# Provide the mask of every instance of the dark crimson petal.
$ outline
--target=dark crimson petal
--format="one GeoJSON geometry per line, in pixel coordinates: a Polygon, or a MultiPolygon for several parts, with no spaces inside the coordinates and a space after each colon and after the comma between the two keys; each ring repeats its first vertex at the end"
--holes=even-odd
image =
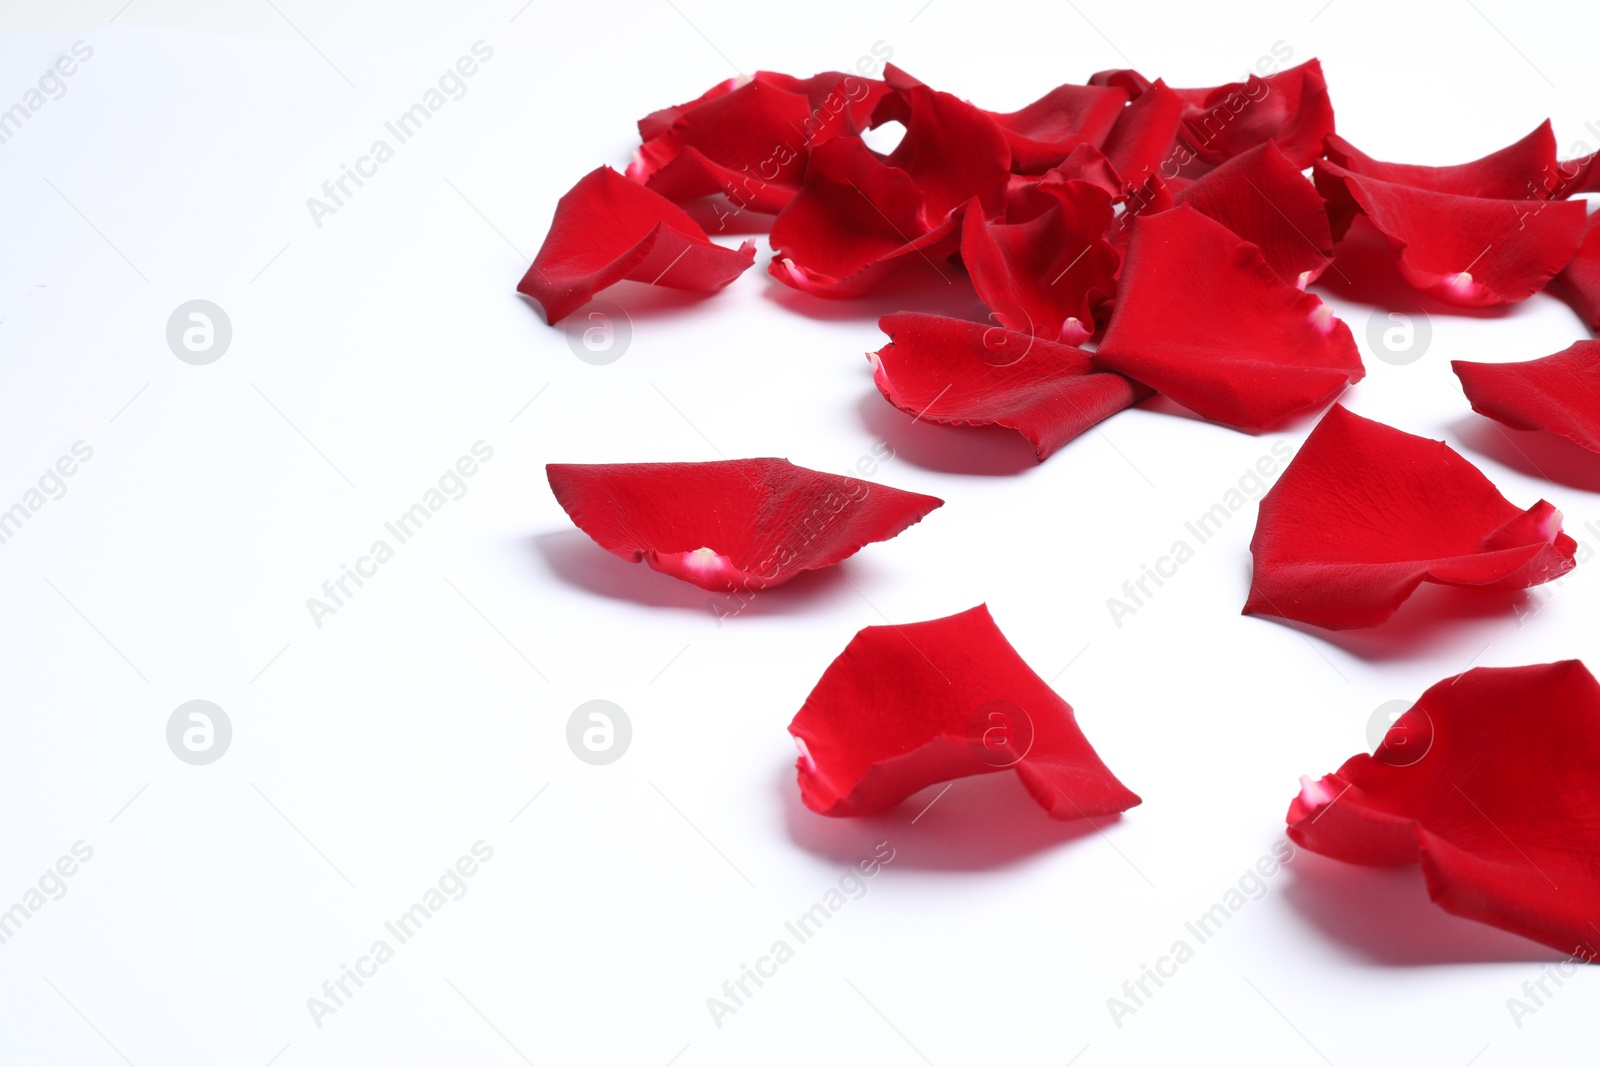
{"type": "Polygon", "coordinates": [[[1097,148],[1088,144],[1082,144],[1073,149],[1058,166],[1046,172],[1039,181],[1043,185],[1076,180],[1085,181],[1102,189],[1114,199],[1120,198],[1124,187],[1121,178],[1104,154],[1097,148]]]}
{"type": "Polygon", "coordinates": [[[1207,163],[1218,164],[1268,141],[1274,141],[1296,169],[1303,169],[1323,153],[1324,139],[1335,132],[1334,114],[1319,60],[1314,59],[1263,78],[1253,74],[1245,81],[1205,90],[1175,90],[1191,104],[1183,113],[1183,136],[1198,157],[1207,163]]]}
{"type": "Polygon", "coordinates": [[[1255,247],[1191,207],[1181,206],[1135,219],[1109,328],[1095,355],[1096,364],[1139,380],[1206,418],[1258,432],[1325,403],[1365,374],[1351,331],[1318,298],[1280,280],[1255,247]]]}
{"type": "Polygon", "coordinates": [[[1128,185],[1142,185],[1150,175],[1176,177],[1187,153],[1175,144],[1185,106],[1182,98],[1158,80],[1135,98],[1123,111],[1101,147],[1114,170],[1128,185]]]}
{"type": "Polygon", "coordinates": [[[772,72],[757,72],[755,78],[779,88],[806,96],[813,110],[837,111],[840,97],[844,100],[850,126],[849,132],[858,134],[869,127],[872,114],[881,98],[890,91],[884,80],[867,77],[857,73],[825,72],[804,79],[772,72]]]}
{"type": "Polygon", "coordinates": [[[1078,146],[1098,146],[1114,126],[1129,99],[1128,91],[1118,88],[1067,84],[1058,87],[1033,103],[1015,112],[1007,113],[986,112],[1001,128],[1011,148],[1013,171],[1023,174],[1039,174],[1058,166],[1078,146]]]}
{"type": "Polygon", "coordinates": [[[603,166],[585,176],[558,202],[549,233],[517,290],[539,302],[551,325],[589,301],[596,293],[620,281],[629,280],[698,292],[715,292],[729,283],[753,263],[755,248],[747,241],[737,251],[713,244],[701,227],[672,202],[603,166]]]}
{"type": "Polygon", "coordinates": [[[984,604],[958,614],[926,622],[864,627],[829,666],[788,728],[800,750],[797,768],[802,800],[810,810],[829,816],[870,816],[887,810],[928,785],[968,776],[1014,769],[1030,795],[1053,818],[1064,820],[1116,814],[1140,803],[1140,798],[1123,786],[1099,758],[1077,724],[1072,708],[1029,668],[999,630],[984,604]]]}
{"type": "Polygon", "coordinates": [[[934,315],[903,313],[883,317],[879,324],[892,341],[870,357],[877,388],[894,406],[920,420],[953,425],[999,425],[1015,429],[1033,444],[1041,461],[1093,425],[1150,395],[1150,390],[1118,374],[1098,372],[1084,350],[992,326],[934,315]]]}
{"type": "Polygon", "coordinates": [[[638,121],[637,125],[641,141],[649,141],[666,132],[678,118],[690,112],[699,106],[735,90],[750,80],[743,75],[737,75],[713,86],[699,97],[683,104],[671,106],[653,112],[638,121]]]}
{"type": "Polygon", "coordinates": [[[627,176],[676,202],[722,193],[738,206],[759,212],[776,213],[792,198],[802,182],[810,147],[842,132],[851,133],[845,98],[840,94],[834,111],[822,106],[814,110],[806,97],[755,79],[680,116],[665,133],[641,145],[627,176]]]}
{"type": "Polygon", "coordinates": [[[1526,512],[1507,501],[1479,470],[1444,443],[1408,434],[1334,406],[1323,418],[1260,505],[1257,525],[1251,544],[1255,568],[1245,612],[1283,617],[1333,629],[1374,626],[1388,619],[1422,582],[1516,590],[1549,581],[1572,569],[1577,544],[1561,530],[1561,513],[1542,499],[1526,512]]]}
{"type": "Polygon", "coordinates": [[[1544,430],[1569,438],[1585,449],[1600,453],[1600,341],[1585,340],[1551,356],[1524,362],[1495,364],[1455,361],[1451,363],[1475,412],[1520,430],[1544,430]]]}
{"type": "Polygon", "coordinates": [[[1600,330],[1600,213],[1587,219],[1583,241],[1574,257],[1556,277],[1556,284],[1585,322],[1593,330],[1600,330]]]}
{"type": "Polygon", "coordinates": [[[1595,960],[1600,934],[1600,773],[1600,685],[1581,662],[1571,661],[1511,668],[1477,668],[1435,684],[1393,725],[1375,755],[1359,754],[1319,781],[1305,780],[1287,815],[1288,835],[1299,846],[1354,864],[1390,866],[1421,862],[1430,898],[1449,913],[1504,929],[1586,960],[1595,960]]]}
{"type": "Polygon", "coordinates": [[[1466,163],[1444,166],[1425,166],[1379,161],[1361,152],[1337,135],[1329,135],[1326,144],[1327,160],[1349,172],[1414,188],[1469,197],[1516,200],[1549,198],[1560,181],[1556,142],[1549,120],[1517,142],[1481,158],[1466,163]]]}
{"type": "MultiPolygon", "coordinates": [[[[1356,209],[1367,215],[1395,251],[1401,272],[1411,285],[1447,303],[1475,307],[1521,301],[1541,289],[1573,258],[1583,238],[1586,216],[1583,201],[1485,199],[1432,191],[1364,176],[1319,159],[1315,165],[1316,182],[1337,217],[1356,209]]],[[[1336,218],[1336,233],[1344,233],[1336,218]]]]}
{"type": "Polygon", "coordinates": [[[1111,199],[1103,190],[1084,182],[1065,182],[1039,191],[1056,203],[1031,221],[1013,224],[986,222],[976,205],[966,210],[960,251],[977,293],[1002,325],[1009,329],[1074,345],[1095,333],[1093,309],[1113,293],[1120,258],[1103,236],[1113,217],[1111,199]]]}
{"type": "Polygon", "coordinates": [[[1131,99],[1136,99],[1154,84],[1137,71],[1130,69],[1112,69],[1098,72],[1090,77],[1088,84],[1092,86],[1109,86],[1123,89],[1131,99]]]}
{"type": "Polygon", "coordinates": [[[956,250],[960,219],[955,215],[930,232],[921,229],[923,196],[908,174],[879,160],[857,137],[838,137],[814,149],[805,185],[775,221],[768,239],[776,253],[768,272],[786,284],[817,296],[852,297],[873,288],[910,256],[926,257],[931,262],[956,250]]]}
{"type": "Polygon", "coordinates": [[[654,569],[714,591],[764,588],[784,583],[804,571],[834,565],[872,542],[892,538],[943,504],[942,500],[844,476],[814,471],[774,458],[687,463],[547,464],[547,478],[559,503],[578,527],[605,549],[632,562],[644,561],[654,569]]]}
{"type": "Polygon", "coordinates": [[[918,84],[897,90],[880,105],[874,121],[882,121],[890,113],[905,125],[905,135],[884,162],[909,174],[924,199],[919,230],[932,230],[946,221],[951,212],[976,197],[988,216],[1001,214],[1010,176],[1011,149],[1001,128],[983,111],[951,95],[918,84]]]}
{"type": "Polygon", "coordinates": [[[1301,289],[1319,276],[1332,260],[1333,240],[1323,199],[1298,168],[1270,141],[1246,151],[1178,191],[1173,203],[1186,205],[1219,222],[1241,238],[1258,246],[1264,258],[1282,280],[1301,289]]]}

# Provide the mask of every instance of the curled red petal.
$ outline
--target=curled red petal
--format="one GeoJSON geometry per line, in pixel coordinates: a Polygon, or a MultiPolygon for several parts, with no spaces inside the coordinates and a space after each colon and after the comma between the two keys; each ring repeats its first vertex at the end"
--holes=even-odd
{"type": "Polygon", "coordinates": [[[1555,278],[1556,284],[1585,322],[1593,330],[1600,330],[1600,213],[1587,219],[1583,240],[1576,254],[1555,278]]]}
{"type": "Polygon", "coordinates": [[[1039,174],[1058,166],[1079,146],[1098,146],[1112,129],[1129,99],[1129,93],[1123,88],[1066,84],[1057,87],[1038,100],[1017,111],[1008,113],[986,112],[1003,131],[1012,153],[1012,169],[1018,174],[1039,174]]]}
{"type": "Polygon", "coordinates": [[[1104,237],[1113,215],[1111,199],[1103,190],[1083,181],[1036,187],[1039,195],[1053,202],[1041,215],[1022,223],[988,222],[975,206],[966,210],[960,252],[979,296],[1001,324],[1009,329],[1074,345],[1095,334],[1094,308],[1112,295],[1120,257],[1104,237]]]}
{"type": "Polygon", "coordinates": [[[698,292],[715,292],[729,283],[753,263],[755,248],[747,241],[737,251],[714,244],[699,225],[672,202],[603,166],[585,176],[558,202],[549,232],[517,290],[538,301],[552,325],[590,300],[596,293],[620,281],[629,280],[698,292]]]}
{"type": "Polygon", "coordinates": [[[681,463],[547,464],[547,478],[558,501],[576,525],[609,552],[713,591],[760,589],[784,583],[803,571],[834,565],[872,542],[892,538],[943,504],[943,500],[849,477],[810,470],[776,458],[681,463]]]}
{"type": "Polygon", "coordinates": [[[1141,185],[1152,175],[1176,177],[1188,150],[1179,150],[1176,142],[1185,106],[1184,99],[1158,79],[1133,99],[1120,115],[1101,147],[1114,170],[1129,185],[1141,185]]]}
{"type": "Polygon", "coordinates": [[[1585,340],[1547,357],[1524,362],[1492,364],[1453,360],[1452,366],[1474,411],[1519,430],[1544,430],[1569,438],[1585,449],[1600,453],[1600,341],[1585,340]]]}
{"type": "Polygon", "coordinates": [[[818,296],[843,297],[859,295],[876,285],[909,256],[924,257],[931,262],[956,250],[960,215],[954,215],[932,230],[922,230],[924,197],[908,173],[879,160],[858,137],[837,137],[814,149],[804,186],[774,222],[769,239],[776,254],[768,270],[786,284],[818,296]]]}
{"type": "Polygon", "coordinates": [[[1070,706],[1030,669],[1002,634],[983,604],[955,615],[926,622],[864,627],[829,666],[788,728],[800,749],[798,776],[802,799],[810,810],[829,816],[868,816],[887,810],[928,785],[973,775],[1014,769],[1030,795],[1053,818],[1065,820],[1118,813],[1141,801],[1116,779],[1084,737],[1070,706]]]}
{"type": "MultiPolygon", "coordinates": [[[[924,198],[918,230],[932,230],[946,221],[949,215],[975,197],[990,217],[1001,213],[1010,177],[1011,150],[1003,131],[988,114],[952,95],[922,85],[901,83],[904,87],[893,90],[880,104],[873,121],[898,120],[905,126],[905,134],[884,162],[908,174],[924,198]]],[[[885,71],[891,87],[897,83],[885,71]]]]}
{"type": "Polygon", "coordinates": [[[1561,513],[1542,499],[1525,512],[1506,500],[1479,470],[1444,443],[1409,434],[1334,406],[1322,419],[1260,505],[1257,526],[1251,542],[1254,570],[1245,612],[1283,617],[1333,629],[1374,626],[1388,619],[1422,582],[1518,590],[1554,579],[1572,569],[1577,544],[1561,530],[1561,513]]]}
{"type": "Polygon", "coordinates": [[[852,72],[823,72],[806,79],[776,72],[758,71],[752,76],[739,75],[718,83],[694,100],[658,110],[639,120],[638,127],[641,141],[648,142],[667,132],[677,120],[692,113],[699,107],[754,81],[762,82],[773,87],[805,96],[813,109],[825,106],[830,95],[842,88],[850,101],[848,109],[854,133],[866,128],[878,101],[889,89],[883,81],[852,72]]]}
{"type": "Polygon", "coordinates": [[[1219,164],[1269,141],[1274,141],[1296,169],[1303,169],[1323,153],[1324,140],[1335,131],[1335,119],[1320,61],[1314,59],[1263,77],[1253,73],[1244,81],[1205,90],[1175,90],[1190,102],[1182,114],[1184,139],[1197,158],[1208,164],[1219,164]]]}
{"type": "Polygon", "coordinates": [[[1239,237],[1257,245],[1266,261],[1283,281],[1302,289],[1317,278],[1332,261],[1333,239],[1323,200],[1299,168],[1270,141],[1243,152],[1175,193],[1173,204],[1190,206],[1225,226],[1239,237]]]}
{"type": "Polygon", "coordinates": [[[1358,210],[1367,215],[1395,251],[1399,268],[1409,284],[1449,304],[1476,307],[1521,301],[1539,290],[1573,258],[1583,238],[1586,211],[1582,201],[1486,199],[1435,191],[1369,177],[1319,159],[1315,164],[1316,182],[1337,217],[1358,210]]]}
{"type": "Polygon", "coordinates": [[[1351,863],[1382,867],[1421,862],[1430,898],[1447,912],[1513,932],[1589,961],[1600,955],[1600,934],[1594,924],[1600,910],[1600,686],[1581,662],[1571,661],[1511,668],[1476,668],[1432,686],[1397,720],[1374,755],[1358,754],[1320,781],[1307,781],[1287,812],[1288,836],[1299,846],[1351,863]]]}
{"type": "Polygon", "coordinates": [[[1191,207],[1179,206],[1161,213],[1139,217],[1134,223],[1111,322],[1095,356],[1096,364],[1138,380],[1207,418],[1248,430],[1261,431],[1323,404],[1365,374],[1351,331],[1319,299],[1281,280],[1254,246],[1191,207]]]}
{"type": "Polygon", "coordinates": [[[870,357],[877,389],[896,407],[921,420],[954,425],[999,425],[1015,429],[1033,444],[1041,461],[1093,425],[1150,395],[1150,390],[1121,375],[1096,370],[1087,351],[998,327],[927,314],[903,313],[883,317],[879,324],[892,341],[870,357]]]}
{"type": "Polygon", "coordinates": [[[637,126],[641,140],[647,142],[666,132],[677,119],[702,105],[729,93],[747,83],[751,79],[741,74],[717,83],[694,100],[660,109],[638,120],[637,126]]]}
{"type": "Polygon", "coordinates": [[[1475,160],[1448,166],[1426,166],[1379,161],[1365,154],[1337,135],[1327,137],[1326,159],[1347,171],[1393,183],[1441,193],[1480,198],[1513,200],[1550,198],[1561,184],[1555,136],[1548,120],[1517,142],[1475,160]]]}

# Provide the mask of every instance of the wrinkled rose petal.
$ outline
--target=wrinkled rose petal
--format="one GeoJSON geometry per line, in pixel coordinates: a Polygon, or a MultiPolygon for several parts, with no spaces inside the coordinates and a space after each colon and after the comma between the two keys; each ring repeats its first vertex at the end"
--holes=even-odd
{"type": "Polygon", "coordinates": [[[868,816],[884,812],[928,785],[973,775],[1014,769],[1030,795],[1053,818],[1065,820],[1119,813],[1141,802],[1104,765],[1077,725],[1072,708],[1027,666],[997,627],[984,604],[949,617],[904,625],[871,626],[861,630],[827,669],[788,728],[801,752],[797,765],[802,800],[810,810],[829,816],[868,816]]]}
{"type": "Polygon", "coordinates": [[[1205,417],[1243,429],[1260,431],[1327,402],[1365,374],[1351,333],[1318,298],[1280,280],[1255,247],[1189,206],[1136,219],[1111,321],[1094,359],[1098,365],[1138,380],[1205,417]]]}
{"type": "Polygon", "coordinates": [[[1040,174],[1061,164],[1073,151],[1082,146],[1096,147],[1101,144],[1120,116],[1130,95],[1120,88],[1066,84],[1057,87],[1038,100],[1015,112],[1005,113],[985,112],[1003,131],[1012,153],[1012,169],[1018,174],[1040,174]]]}
{"type": "Polygon", "coordinates": [[[715,292],[729,283],[753,263],[755,248],[747,241],[737,251],[713,244],[700,226],[672,202],[603,166],[585,176],[558,202],[549,233],[517,290],[538,301],[552,325],[589,301],[597,292],[626,279],[697,292],[715,292]]]}
{"type": "Polygon", "coordinates": [[[1555,283],[1584,321],[1593,330],[1600,330],[1600,213],[1588,218],[1583,240],[1576,254],[1555,279],[1555,283]]]}
{"type": "Polygon", "coordinates": [[[1359,174],[1321,159],[1314,164],[1317,187],[1329,201],[1336,235],[1341,237],[1354,213],[1366,214],[1396,252],[1399,269],[1410,284],[1446,303],[1474,307],[1521,301],[1544,287],[1572,258],[1582,241],[1586,211],[1582,201],[1486,199],[1424,189],[1359,174]]]}
{"type": "Polygon", "coordinates": [[[1551,356],[1524,362],[1492,364],[1453,360],[1452,366],[1474,411],[1519,430],[1546,430],[1568,438],[1589,451],[1600,452],[1600,341],[1581,341],[1551,356]]]}
{"type": "Polygon", "coordinates": [[[849,477],[814,471],[774,458],[683,463],[547,464],[547,478],[557,499],[574,523],[607,551],[710,590],[757,589],[782,584],[802,572],[834,565],[872,542],[892,538],[943,504],[943,500],[849,477]]]}
{"type": "Polygon", "coordinates": [[[1041,461],[1090,427],[1151,394],[1148,389],[1120,375],[1096,371],[1085,351],[994,326],[932,315],[903,313],[881,318],[880,325],[892,341],[870,357],[876,386],[893,405],[917,419],[952,425],[999,425],[1015,429],[1033,444],[1041,461]]]}
{"type": "Polygon", "coordinates": [[[774,222],[769,239],[776,254],[768,267],[771,274],[786,284],[817,296],[844,297],[859,295],[878,284],[911,255],[935,261],[954,252],[959,241],[960,215],[953,216],[932,230],[922,230],[924,198],[908,173],[879,160],[857,137],[838,137],[814,149],[805,185],[774,222]]]}
{"type": "Polygon", "coordinates": [[[1204,90],[1175,90],[1179,96],[1191,101],[1182,116],[1184,138],[1199,159],[1214,166],[1267,142],[1273,141],[1296,169],[1304,169],[1323,152],[1324,140],[1335,131],[1335,119],[1320,61],[1313,59],[1264,78],[1252,73],[1246,81],[1204,90]]]}
{"type": "Polygon", "coordinates": [[[1124,110],[1100,147],[1118,175],[1129,185],[1141,185],[1151,176],[1176,177],[1182,164],[1182,153],[1175,153],[1175,144],[1185,105],[1180,96],[1158,80],[1136,97],[1124,110]]]}
{"type": "Polygon", "coordinates": [[[950,213],[976,197],[987,215],[998,215],[1002,209],[1010,177],[1011,149],[1003,132],[989,115],[961,99],[918,83],[907,83],[908,76],[889,64],[884,75],[893,90],[881,100],[874,114],[874,125],[897,120],[905,126],[903,138],[883,162],[908,174],[923,197],[917,232],[932,230],[946,221],[950,213]]]}
{"type": "Polygon", "coordinates": [[[1037,195],[1054,202],[1041,215],[1022,223],[987,222],[974,204],[965,212],[960,254],[979,296],[1003,326],[1013,330],[1075,345],[1095,333],[1094,308],[1112,295],[1120,257],[1103,236],[1113,217],[1112,202],[1104,191],[1088,183],[1075,181],[1036,187],[1037,195]]]}
{"type": "Polygon", "coordinates": [[[1477,668],[1434,685],[1395,723],[1374,755],[1357,754],[1335,773],[1305,784],[1287,813],[1288,835],[1299,846],[1346,862],[1370,866],[1421,864],[1430,898],[1449,913],[1504,929],[1587,961],[1596,959],[1600,910],[1600,769],[1600,685],[1581,662],[1571,661],[1511,668],[1477,668]]]}
{"type": "Polygon", "coordinates": [[[1549,581],[1572,569],[1577,544],[1561,530],[1561,513],[1542,499],[1525,512],[1506,500],[1479,470],[1444,443],[1409,434],[1333,406],[1262,501],[1251,548],[1255,566],[1245,612],[1282,617],[1332,629],[1374,626],[1388,619],[1422,582],[1516,590],[1549,581]]]}

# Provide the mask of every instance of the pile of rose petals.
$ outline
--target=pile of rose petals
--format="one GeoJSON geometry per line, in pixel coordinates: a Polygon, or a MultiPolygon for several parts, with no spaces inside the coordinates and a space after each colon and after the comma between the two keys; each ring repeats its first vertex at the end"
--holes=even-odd
{"type": "MultiPolygon", "coordinates": [[[[1131,70],[1104,71],[1009,113],[986,110],[888,65],[881,79],[834,71],[803,78],[770,72],[732,79],[638,121],[641,143],[624,175],[602,165],[560,198],[547,238],[518,287],[554,324],[623,280],[714,294],[755,262],[753,243],[723,243],[769,216],[770,277],[813,298],[859,298],[905,267],[922,269],[930,286],[966,285],[989,314],[983,321],[906,311],[880,319],[888,341],[867,357],[879,392],[914,421],[1013,428],[1045,459],[1103,420],[1158,393],[1206,420],[1256,433],[1322,413],[1297,455],[1260,503],[1246,612],[1333,629],[1381,625],[1424,583],[1515,591],[1558,578],[1576,565],[1577,547],[1551,503],[1514,504],[1449,445],[1360,417],[1334,401],[1366,373],[1352,333],[1309,288],[1331,268],[1354,230],[1387,251],[1400,278],[1433,299],[1468,309],[1519,302],[1547,289],[1566,298],[1590,327],[1600,329],[1600,230],[1573,194],[1600,191],[1594,158],[1560,161],[1551,124],[1473,162],[1432,167],[1376,160],[1338,135],[1321,65],[1316,60],[1215,87],[1179,89],[1131,70]]],[[[1430,895],[1445,909],[1593,959],[1600,903],[1600,687],[1579,662],[1470,672],[1430,688],[1377,749],[1303,789],[1287,816],[1294,842],[1351,863],[1423,865],[1430,895]]],[[[943,619],[863,628],[827,668],[791,724],[804,805],[830,817],[878,815],[932,783],[1009,770],[1052,818],[1112,816],[1140,803],[1101,760],[1078,727],[1072,708],[1028,667],[982,606],[943,619]]],[[[607,551],[715,592],[764,590],[904,532],[943,501],[770,458],[712,463],[549,464],[549,484],[572,521],[607,551]]],[[[1510,428],[1548,431],[1600,453],[1600,341],[1580,341],[1561,353],[1517,363],[1452,363],[1473,410],[1510,428]]]]}

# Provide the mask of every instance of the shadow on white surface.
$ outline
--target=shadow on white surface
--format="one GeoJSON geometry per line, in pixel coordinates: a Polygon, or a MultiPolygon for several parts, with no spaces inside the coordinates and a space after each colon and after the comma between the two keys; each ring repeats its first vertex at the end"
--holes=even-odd
{"type": "Polygon", "coordinates": [[[998,426],[951,426],[915,419],[892,405],[875,388],[858,401],[857,410],[868,431],[891,444],[896,457],[926,470],[957,474],[1011,476],[1033,468],[1039,463],[1032,444],[1014,430],[998,426]]]}
{"type": "Polygon", "coordinates": [[[1377,308],[1400,310],[1419,306],[1428,316],[1452,316],[1462,318],[1496,319],[1519,313],[1519,305],[1500,305],[1478,308],[1468,308],[1444,303],[1411,286],[1398,269],[1397,255],[1365,216],[1357,216],[1344,240],[1337,247],[1334,260],[1312,286],[1312,291],[1325,290],[1328,294],[1350,302],[1377,308]]]}
{"type": "Polygon", "coordinates": [[[1531,963],[1559,961],[1567,957],[1554,949],[1497,928],[1449,914],[1429,900],[1422,870],[1417,864],[1394,868],[1372,868],[1348,864],[1300,849],[1289,866],[1290,878],[1283,893],[1292,907],[1330,941],[1358,957],[1374,963],[1391,966],[1421,966],[1466,963],[1531,963]]]}
{"type": "Polygon", "coordinates": [[[853,863],[870,854],[879,842],[887,841],[896,851],[895,868],[934,871],[985,871],[1007,867],[1049,849],[1063,846],[1116,825],[1120,817],[1055,821],[1030,798],[1014,773],[1006,771],[963,778],[947,784],[931,785],[885,814],[863,818],[834,818],[809,811],[801,800],[794,765],[786,762],[776,780],[789,837],[798,847],[835,863],[853,863]]]}
{"type": "MultiPolygon", "coordinates": [[[[876,324],[882,316],[899,312],[913,312],[949,316],[977,322],[993,322],[988,309],[978,297],[964,269],[938,258],[928,259],[913,257],[874,289],[860,296],[836,299],[811,295],[784,284],[766,273],[770,254],[758,253],[755,269],[763,273],[768,284],[765,296],[787,313],[798,314],[819,321],[858,321],[876,324]]],[[[880,335],[873,346],[873,351],[889,341],[887,336],[880,335]]]]}
{"type": "Polygon", "coordinates": [[[642,562],[633,564],[603,549],[580,530],[570,529],[536,535],[530,539],[534,554],[542,558],[552,576],[570,586],[594,594],[647,607],[673,608],[705,615],[708,619],[732,613],[742,617],[796,613],[813,609],[829,598],[855,596],[842,569],[850,565],[850,559],[829,567],[803,572],[784,584],[737,599],[731,594],[715,593],[654,570],[642,562]]]}
{"type": "MultiPolygon", "coordinates": [[[[1600,455],[1583,448],[1567,438],[1542,430],[1528,431],[1516,430],[1484,417],[1472,414],[1452,422],[1445,428],[1469,450],[1528,476],[1567,487],[1600,493],[1600,455]]],[[[1522,507],[1533,501],[1514,501],[1522,507]]]]}

